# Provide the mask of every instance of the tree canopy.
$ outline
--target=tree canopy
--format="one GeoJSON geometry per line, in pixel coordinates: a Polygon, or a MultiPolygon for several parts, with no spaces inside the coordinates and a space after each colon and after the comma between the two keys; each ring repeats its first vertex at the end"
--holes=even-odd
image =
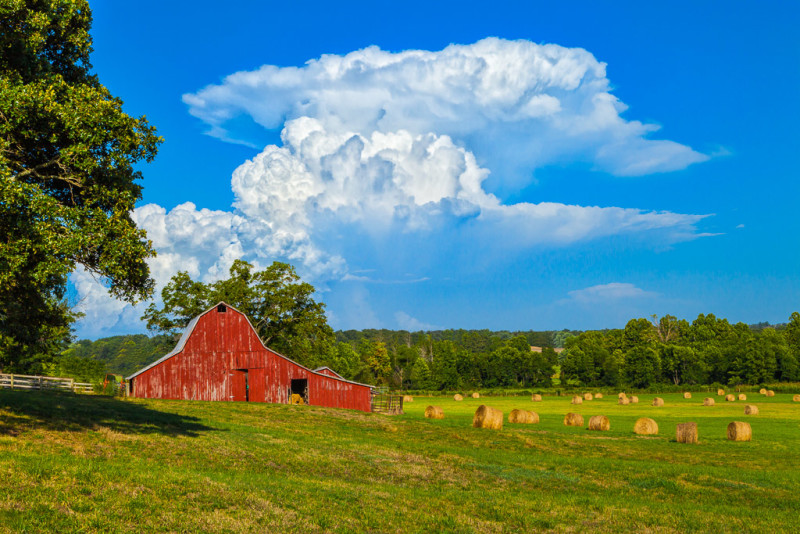
{"type": "Polygon", "coordinates": [[[735,385],[799,380],[798,363],[800,356],[800,314],[794,312],[787,326],[778,328],[759,326],[751,328],[742,323],[732,324],[711,314],[701,314],[691,323],[668,315],[659,319],[654,316],[652,322],[642,318],[630,320],[624,329],[601,332],[586,332],[568,340],[561,361],[562,379],[573,384],[627,386],[644,388],[659,384],[685,385],[713,383],[735,385]]]}
{"type": "Polygon", "coordinates": [[[136,227],[129,214],[142,193],[136,163],[153,160],[161,140],[144,117],[134,118],[122,111],[122,101],[111,94],[91,71],[91,13],[86,0],[7,0],[0,4],[0,234],[4,237],[0,243],[0,368],[33,371],[70,338],[69,326],[75,316],[65,301],[68,276],[78,265],[97,275],[115,297],[132,302],[151,296],[153,287],[146,260],[155,254],[143,230],[136,227]]]}

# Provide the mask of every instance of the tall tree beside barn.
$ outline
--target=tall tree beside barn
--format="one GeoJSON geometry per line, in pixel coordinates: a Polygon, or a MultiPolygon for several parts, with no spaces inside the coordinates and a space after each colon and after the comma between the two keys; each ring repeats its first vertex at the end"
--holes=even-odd
{"type": "Polygon", "coordinates": [[[194,280],[185,272],[176,273],[161,292],[163,303],[161,307],[152,302],[143,316],[149,330],[178,335],[192,319],[218,302],[223,301],[247,315],[264,344],[304,365],[312,366],[328,364],[338,356],[333,330],[328,326],[323,303],[316,302],[313,297],[315,289],[311,284],[302,281],[292,266],[286,263],[274,262],[264,270],[258,271],[247,261],[235,260],[230,269],[228,278],[211,283],[204,283],[194,280]]]}
{"type": "Polygon", "coordinates": [[[114,296],[132,302],[151,296],[153,285],[145,259],[155,254],[143,230],[137,228],[129,214],[141,196],[140,173],[133,169],[138,162],[153,160],[161,140],[145,118],[133,118],[122,111],[122,101],[111,94],[91,71],[91,13],[86,0],[4,0],[0,5],[0,236],[0,366],[5,370],[36,371],[70,339],[70,324],[76,318],[65,301],[68,275],[79,265],[100,277],[114,296]]]}

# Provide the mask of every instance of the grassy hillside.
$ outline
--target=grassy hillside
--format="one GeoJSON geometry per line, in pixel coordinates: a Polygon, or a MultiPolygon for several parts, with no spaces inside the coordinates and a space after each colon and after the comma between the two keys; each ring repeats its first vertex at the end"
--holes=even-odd
{"type": "Polygon", "coordinates": [[[256,404],[126,400],[104,397],[0,391],[0,531],[351,532],[421,532],[640,531],[787,532],[795,530],[800,500],[800,406],[784,393],[772,398],[750,395],[762,415],[744,416],[742,401],[701,407],[703,393],[690,400],[667,394],[665,408],[649,407],[652,396],[641,396],[639,405],[618,406],[614,396],[572,407],[565,397],[547,397],[540,404],[521,397],[455,400],[417,398],[404,415],[394,417],[312,407],[256,404]],[[470,428],[473,412],[482,401],[508,412],[515,407],[537,410],[542,422],[537,425],[508,425],[501,432],[470,428]],[[569,411],[610,416],[612,429],[606,433],[562,426],[563,415],[569,411]],[[736,444],[725,439],[726,425],[733,420],[749,420],[753,429],[753,442],[736,444]],[[697,421],[702,443],[688,446],[673,442],[676,422],[697,421]],[[630,429],[639,416],[655,417],[662,431],[657,437],[636,437],[630,429]],[[425,420],[421,413],[430,401],[445,408],[445,420],[425,420]]]}

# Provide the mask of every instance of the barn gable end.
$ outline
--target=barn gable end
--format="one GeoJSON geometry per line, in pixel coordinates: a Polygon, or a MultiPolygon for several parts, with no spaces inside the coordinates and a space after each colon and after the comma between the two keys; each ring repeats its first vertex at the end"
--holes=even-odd
{"type": "Polygon", "coordinates": [[[314,369],[314,372],[338,378],[343,379],[343,377],[328,367],[320,367],[316,369],[314,369]]]}
{"type": "Polygon", "coordinates": [[[292,394],[299,395],[305,404],[371,411],[372,386],[345,380],[339,376],[310,370],[271,350],[263,344],[245,315],[224,303],[219,303],[191,321],[174,350],[152,364],[128,377],[132,397],[192,400],[288,403],[292,401],[292,394]]]}

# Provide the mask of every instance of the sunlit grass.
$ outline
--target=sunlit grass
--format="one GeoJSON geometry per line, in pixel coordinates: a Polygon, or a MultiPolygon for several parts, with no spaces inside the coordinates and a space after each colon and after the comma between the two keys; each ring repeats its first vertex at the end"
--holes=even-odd
{"type": "Polygon", "coordinates": [[[800,500],[800,406],[786,393],[769,398],[751,394],[749,401],[728,403],[718,397],[716,407],[701,407],[703,393],[687,400],[678,395],[663,395],[665,407],[649,406],[654,395],[640,395],[639,405],[618,406],[616,395],[571,406],[568,397],[545,397],[542,403],[523,397],[497,397],[477,399],[420,398],[406,405],[406,415],[394,417],[323,408],[257,404],[124,400],[85,396],[4,391],[0,393],[0,529],[7,531],[178,531],[401,532],[644,531],[794,531],[800,500]],[[484,402],[507,413],[514,408],[535,410],[542,420],[538,425],[506,425],[502,431],[471,429],[473,411],[484,402]],[[567,411],[610,417],[611,431],[597,432],[562,426],[567,411]],[[726,441],[726,425],[735,419],[752,423],[753,442],[737,443],[726,441]],[[675,424],[688,421],[699,423],[700,444],[686,445],[674,442],[675,424]],[[637,437],[631,432],[636,418],[653,417],[661,427],[658,437],[637,437]],[[444,420],[426,420],[422,414],[428,403],[444,407],[444,420]],[[759,416],[743,415],[746,402],[759,406],[759,416]]]}

